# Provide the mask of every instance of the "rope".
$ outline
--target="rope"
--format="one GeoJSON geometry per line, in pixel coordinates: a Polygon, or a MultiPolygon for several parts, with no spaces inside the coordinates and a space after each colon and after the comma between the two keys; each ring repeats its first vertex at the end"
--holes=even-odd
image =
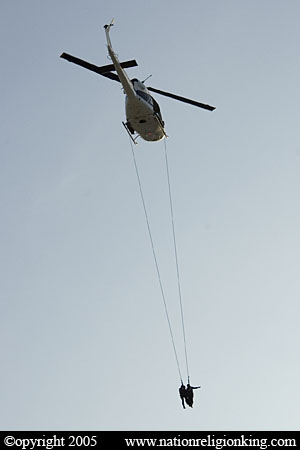
{"type": "Polygon", "coordinates": [[[181,319],[182,328],[184,345],[185,358],[187,374],[188,384],[189,382],[189,370],[187,352],[186,338],[184,321],[183,306],[181,290],[180,276],[179,271],[179,266],[177,248],[175,228],[172,197],[170,177],[169,170],[166,139],[164,139],[164,145],[165,155],[166,167],[168,183],[169,198],[172,223],[172,228],[174,248],[176,266],[178,291],[180,305],[181,319]]]}
{"type": "Polygon", "coordinates": [[[149,220],[145,202],[143,192],[142,186],[137,164],[134,150],[132,141],[130,140],[131,148],[132,152],[135,169],[139,186],[140,193],[142,201],[145,216],[147,225],[148,232],[151,244],[153,256],[156,268],[159,283],[166,316],[174,353],[176,361],[178,372],[182,384],[182,377],[180,369],[178,357],[177,353],[173,334],[170,320],[166,301],[163,287],[159,268],[155,249],[149,220]]]}

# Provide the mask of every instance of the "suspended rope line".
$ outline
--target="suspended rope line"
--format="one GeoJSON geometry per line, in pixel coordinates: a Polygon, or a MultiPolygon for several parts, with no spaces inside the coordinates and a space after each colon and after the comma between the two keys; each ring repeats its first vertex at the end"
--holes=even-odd
{"type": "Polygon", "coordinates": [[[167,152],[167,148],[166,139],[164,139],[164,144],[165,156],[167,176],[168,184],[169,198],[170,208],[172,223],[172,228],[174,248],[175,260],[176,264],[177,280],[178,291],[180,307],[182,328],[184,345],[185,358],[187,375],[188,382],[189,384],[189,369],[187,353],[186,337],[184,320],[183,307],[180,278],[179,267],[177,248],[175,228],[172,197],[171,184],[170,179],[168,159],[167,152]]]}
{"type": "Polygon", "coordinates": [[[147,225],[148,232],[151,244],[153,256],[155,264],[163,302],[167,321],[173,348],[177,366],[178,371],[181,383],[183,383],[180,368],[178,357],[175,344],[173,333],[170,320],[166,301],[163,287],[155,249],[147,211],[145,202],[143,192],[141,181],[134,151],[133,144],[130,139],[130,141],[133,158],[136,173],[141,197],[145,216],[147,225]]]}

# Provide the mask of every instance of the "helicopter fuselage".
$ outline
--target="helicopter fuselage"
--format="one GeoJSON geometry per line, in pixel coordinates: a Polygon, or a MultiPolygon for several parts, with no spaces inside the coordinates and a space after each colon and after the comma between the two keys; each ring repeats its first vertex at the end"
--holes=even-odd
{"type": "Polygon", "coordinates": [[[155,99],[150,94],[145,85],[137,79],[133,79],[131,82],[135,91],[135,95],[126,96],[125,102],[126,118],[127,120],[126,125],[131,134],[138,133],[144,140],[151,141],[158,141],[164,138],[165,134],[164,129],[164,123],[161,115],[159,106],[155,99]]]}

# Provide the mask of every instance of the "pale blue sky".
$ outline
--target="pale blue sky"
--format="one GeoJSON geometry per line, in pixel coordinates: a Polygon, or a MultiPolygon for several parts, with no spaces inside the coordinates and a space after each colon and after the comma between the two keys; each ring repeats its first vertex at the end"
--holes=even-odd
{"type": "MultiPolygon", "coordinates": [[[[0,27],[1,68],[0,201],[1,210],[0,259],[1,328],[0,423],[1,429],[142,430],[220,430],[299,429],[300,406],[299,321],[300,188],[299,89],[300,3],[296,0],[158,1],[26,0],[1,2],[0,27]],[[158,285],[127,134],[120,121],[124,120],[124,97],[119,85],[59,59],[62,50],[100,65],[108,63],[103,25],[114,17],[116,22],[111,34],[113,45],[121,60],[136,58],[140,66],[127,71],[141,80],[152,74],[147,84],[217,106],[212,113],[157,96],[166,125],[182,286],[191,382],[203,386],[195,395],[195,408],[183,411],[178,394],[179,380],[158,285]]],[[[183,373],[184,366],[164,160],[163,143],[141,143],[135,148],[183,373]]]]}

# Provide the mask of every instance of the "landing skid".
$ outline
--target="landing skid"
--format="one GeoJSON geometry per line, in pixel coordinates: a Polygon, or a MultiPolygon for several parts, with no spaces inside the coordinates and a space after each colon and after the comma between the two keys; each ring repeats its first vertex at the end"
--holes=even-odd
{"type": "Polygon", "coordinates": [[[133,143],[136,145],[139,143],[137,142],[136,142],[139,136],[138,134],[135,138],[133,137],[131,132],[127,124],[128,123],[124,123],[122,120],[122,123],[128,134],[133,143]]]}
{"type": "Polygon", "coordinates": [[[167,138],[169,137],[166,133],[164,127],[164,123],[156,113],[154,113],[154,117],[155,117],[166,139],[167,138]]]}

